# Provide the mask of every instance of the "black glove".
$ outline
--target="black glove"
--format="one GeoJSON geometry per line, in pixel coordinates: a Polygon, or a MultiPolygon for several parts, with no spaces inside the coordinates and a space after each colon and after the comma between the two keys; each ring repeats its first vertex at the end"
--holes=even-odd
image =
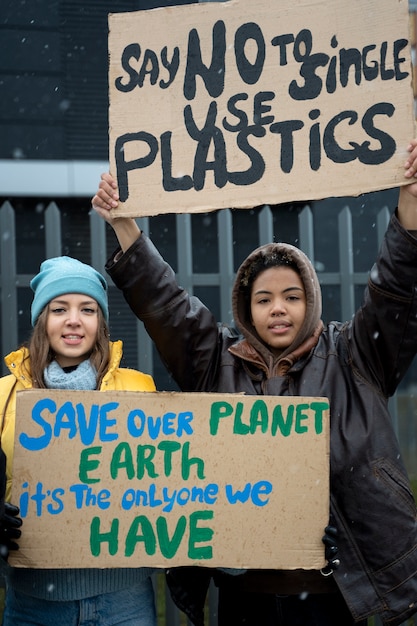
{"type": "Polygon", "coordinates": [[[324,543],[325,547],[325,557],[327,561],[327,565],[320,570],[323,576],[329,576],[338,568],[340,564],[340,560],[337,555],[338,555],[338,551],[337,538],[338,532],[336,528],[332,525],[328,525],[325,529],[325,534],[322,538],[322,542],[324,543]]]}
{"type": "Polygon", "coordinates": [[[19,529],[22,524],[22,520],[18,516],[20,511],[18,507],[5,502],[6,482],[6,456],[0,447],[0,557],[7,561],[10,550],[16,550],[20,547],[14,540],[21,536],[21,532],[19,529]]]}
{"type": "Polygon", "coordinates": [[[18,516],[20,511],[18,507],[6,502],[4,505],[4,512],[0,520],[0,557],[5,561],[7,561],[10,550],[18,550],[19,547],[15,540],[21,536],[21,532],[20,528],[22,524],[22,519],[18,516]]]}

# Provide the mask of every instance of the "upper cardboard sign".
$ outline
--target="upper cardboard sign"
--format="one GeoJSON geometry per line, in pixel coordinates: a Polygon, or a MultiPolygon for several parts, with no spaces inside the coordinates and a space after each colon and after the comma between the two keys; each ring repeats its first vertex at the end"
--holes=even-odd
{"type": "Polygon", "coordinates": [[[201,212],[228,207],[241,208],[337,196],[350,196],[409,183],[403,176],[408,144],[415,134],[409,31],[408,0],[331,0],[316,0],[279,3],[268,0],[228,0],[109,15],[110,171],[118,180],[121,202],[115,214],[136,216],[175,212],[201,212]]]}
{"type": "Polygon", "coordinates": [[[44,390],[27,390],[17,393],[15,445],[13,464],[12,502],[19,505],[23,523],[19,551],[10,553],[10,564],[18,567],[57,568],[171,566],[190,565],[287,569],[318,569],[324,565],[324,547],[321,540],[329,518],[329,405],[327,399],[317,398],[168,393],[102,392],[44,390]]]}

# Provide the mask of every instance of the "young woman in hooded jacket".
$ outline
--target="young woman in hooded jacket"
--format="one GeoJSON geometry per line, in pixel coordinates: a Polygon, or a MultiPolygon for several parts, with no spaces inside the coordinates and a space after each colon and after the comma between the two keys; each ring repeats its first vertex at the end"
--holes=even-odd
{"type": "Polygon", "coordinates": [[[340,566],[327,578],[319,572],[251,570],[238,576],[202,568],[178,568],[167,573],[174,599],[195,624],[203,625],[202,608],[210,574],[219,588],[219,626],[351,626],[377,614],[386,625],[397,626],[417,610],[417,511],[388,410],[388,399],[395,391],[417,351],[417,181],[417,140],[411,141],[404,177],[413,183],[400,188],[398,208],[392,217],[365,292],[362,305],[350,321],[324,324],[321,319],[321,292],[316,273],[308,258],[298,248],[282,243],[271,243],[252,252],[238,270],[232,294],[234,320],[240,332],[218,324],[209,310],[177,284],[174,273],[133,219],[111,217],[108,210],[118,208],[117,185],[110,174],[104,174],[92,202],[94,210],[114,227],[120,246],[105,268],[121,290],[135,315],[143,321],[169,371],[183,391],[327,397],[330,402],[331,428],[331,518],[336,527],[340,566]]]}
{"type": "MultiPolygon", "coordinates": [[[[45,260],[30,284],[34,294],[31,310],[32,334],[27,346],[23,346],[4,358],[10,374],[0,379],[1,447],[7,458],[7,477],[6,500],[10,499],[17,391],[36,388],[79,390],[101,390],[156,391],[152,377],[139,371],[119,367],[122,356],[122,343],[109,341],[107,284],[103,276],[91,267],[75,259],[65,256],[45,260]]],[[[39,626],[102,626],[156,626],[156,613],[150,568],[88,569],[47,569],[17,568],[6,566],[6,599],[2,626],[27,626],[35,624],[39,626]]],[[[1,556],[7,557],[7,548],[17,548],[19,531],[14,527],[15,515],[3,516],[0,525],[1,556]],[[10,532],[16,541],[10,542],[10,532]]]]}

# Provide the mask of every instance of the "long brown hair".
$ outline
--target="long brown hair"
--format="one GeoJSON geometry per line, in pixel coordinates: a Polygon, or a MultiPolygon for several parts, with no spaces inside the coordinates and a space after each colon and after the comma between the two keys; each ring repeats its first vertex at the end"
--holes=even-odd
{"type": "MultiPolygon", "coordinates": [[[[46,388],[43,375],[44,369],[54,360],[55,356],[51,350],[47,334],[46,327],[48,312],[48,306],[46,306],[39,316],[33,330],[27,345],[29,352],[29,363],[25,362],[24,366],[32,379],[33,387],[40,388],[46,388]]],[[[97,389],[99,389],[103,378],[108,368],[110,354],[109,331],[107,323],[99,306],[98,309],[98,326],[96,342],[90,355],[91,364],[97,369],[97,389]]]]}

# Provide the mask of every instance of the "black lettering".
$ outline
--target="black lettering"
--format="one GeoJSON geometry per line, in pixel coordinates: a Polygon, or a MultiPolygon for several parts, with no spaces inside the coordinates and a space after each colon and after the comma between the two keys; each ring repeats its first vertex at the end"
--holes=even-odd
{"type": "Polygon", "coordinates": [[[380,53],[380,72],[381,80],[391,80],[394,76],[394,69],[386,69],[387,46],[387,42],[383,42],[381,46],[380,53]]]}
{"type": "Polygon", "coordinates": [[[323,53],[311,54],[312,44],[312,38],[311,31],[304,29],[296,36],[294,47],[294,57],[301,65],[299,72],[301,77],[304,78],[304,84],[299,86],[295,79],[290,82],[289,89],[289,95],[295,100],[303,101],[316,98],[321,92],[323,83],[321,78],[315,74],[317,67],[325,67],[329,60],[329,56],[323,53]]]}
{"type": "Polygon", "coordinates": [[[340,68],[340,84],[344,87],[348,84],[350,67],[353,66],[354,70],[355,82],[358,86],[361,82],[362,60],[361,52],[355,48],[351,48],[349,49],[341,49],[339,53],[340,59],[339,58],[340,68]]]}
{"type": "Polygon", "coordinates": [[[312,49],[312,32],[308,29],[302,29],[297,35],[294,41],[293,53],[294,57],[297,62],[301,63],[307,58],[311,55],[312,49]]]}
{"type": "Polygon", "coordinates": [[[356,159],[356,149],[353,143],[349,144],[354,146],[352,150],[343,149],[337,142],[335,136],[336,127],[344,120],[348,120],[349,125],[352,125],[357,122],[358,116],[355,111],[344,111],[332,118],[326,126],[323,136],[323,146],[327,156],[331,160],[336,163],[347,163],[356,159]]]}
{"type": "Polygon", "coordinates": [[[128,181],[128,172],[137,169],[141,169],[149,166],[155,160],[158,150],[158,143],[156,138],[149,133],[143,131],[135,133],[127,133],[117,138],[115,144],[115,160],[117,173],[118,187],[120,200],[123,202],[127,200],[129,196],[128,181]],[[125,159],[125,145],[131,142],[143,142],[149,146],[149,152],[146,156],[127,162],[125,159]]]}
{"type": "Polygon", "coordinates": [[[212,39],[213,45],[212,60],[209,68],[203,64],[201,52],[200,41],[199,35],[196,29],[192,29],[189,34],[188,44],[187,59],[184,82],[184,95],[187,100],[192,100],[196,94],[196,75],[200,75],[204,82],[207,91],[212,98],[219,97],[222,93],[224,88],[225,72],[226,30],[224,21],[218,21],[214,24],[212,39]]]}
{"type": "Polygon", "coordinates": [[[395,80],[401,80],[409,76],[409,71],[402,72],[400,68],[400,64],[406,61],[405,57],[399,57],[400,52],[407,47],[408,43],[408,39],[399,39],[394,42],[393,50],[394,62],[395,80]]]}
{"type": "Polygon", "coordinates": [[[235,132],[239,131],[248,126],[248,119],[246,113],[235,106],[239,100],[248,100],[248,94],[244,93],[239,93],[228,99],[227,105],[227,110],[240,121],[233,125],[227,121],[226,117],[223,118],[222,124],[225,129],[231,132],[235,132]]]}
{"type": "Polygon", "coordinates": [[[280,66],[284,66],[288,64],[287,53],[287,48],[286,50],[287,45],[294,42],[294,34],[282,34],[284,35],[275,36],[271,41],[271,45],[279,47],[279,62],[280,66]]]}
{"type": "Polygon", "coordinates": [[[373,60],[371,65],[368,65],[367,59],[368,53],[376,49],[376,45],[372,44],[374,45],[369,45],[364,47],[362,53],[362,61],[363,73],[366,81],[371,81],[377,78],[379,73],[379,66],[377,61],[373,60]]]}
{"type": "Polygon", "coordinates": [[[141,49],[139,44],[135,43],[127,45],[122,53],[121,64],[124,70],[126,71],[130,78],[129,82],[125,85],[122,81],[123,76],[116,78],[115,82],[115,86],[117,90],[125,93],[132,91],[138,83],[138,75],[136,71],[129,64],[131,57],[139,61],[141,53],[141,49]]]}
{"type": "Polygon", "coordinates": [[[293,133],[298,130],[304,127],[304,123],[300,120],[290,120],[286,121],[273,123],[270,127],[270,131],[275,134],[281,134],[281,149],[280,164],[281,170],[285,173],[289,173],[293,167],[294,161],[293,138],[293,133]]]}
{"type": "Polygon", "coordinates": [[[263,115],[271,110],[271,105],[265,105],[264,102],[272,100],[276,97],[274,92],[265,92],[267,91],[255,94],[254,99],[254,115],[253,120],[256,126],[257,124],[266,125],[271,124],[274,120],[274,115],[265,116],[263,115]]]}
{"type": "Polygon", "coordinates": [[[167,191],[185,191],[193,187],[193,183],[192,178],[188,175],[177,177],[172,177],[172,157],[171,140],[172,132],[168,131],[161,135],[161,155],[163,179],[162,181],[164,190],[167,191]]]}
{"type": "Polygon", "coordinates": [[[168,60],[167,51],[166,45],[161,51],[161,59],[163,67],[168,70],[169,76],[169,80],[167,81],[161,80],[159,84],[162,89],[168,88],[172,83],[175,78],[178,71],[180,59],[179,48],[175,46],[171,60],[168,60]]]}
{"type": "MultiPolygon", "coordinates": [[[[310,166],[313,171],[319,170],[321,163],[321,145],[320,128],[320,124],[316,123],[311,126],[310,131],[309,138],[310,142],[309,147],[309,154],[310,166]]],[[[309,116],[312,121],[318,118],[320,114],[320,109],[315,109],[309,112],[309,116]]]]}
{"type": "Polygon", "coordinates": [[[369,108],[364,115],[362,121],[362,126],[368,136],[372,137],[380,142],[380,148],[375,150],[369,149],[370,142],[366,141],[358,148],[357,155],[360,162],[369,165],[377,165],[386,162],[395,154],[396,146],[395,140],[385,132],[375,127],[374,122],[375,116],[382,115],[390,117],[394,114],[395,110],[394,106],[390,103],[381,102],[374,105],[369,108]]]}
{"type": "Polygon", "coordinates": [[[247,84],[255,84],[259,79],[262,73],[265,60],[265,42],[260,26],[252,22],[241,25],[237,30],[235,34],[235,43],[234,41],[236,63],[239,74],[243,81],[247,84]],[[245,49],[246,44],[249,39],[253,39],[257,46],[257,53],[255,61],[253,64],[246,58],[245,49]]]}
{"type": "Polygon", "coordinates": [[[248,143],[248,136],[252,135],[256,137],[264,137],[266,133],[264,126],[252,126],[241,130],[237,136],[237,144],[240,150],[250,158],[251,166],[245,171],[229,173],[229,181],[235,185],[243,186],[246,185],[250,185],[261,179],[265,171],[265,162],[261,154],[248,143]]]}
{"type": "MultiPolygon", "coordinates": [[[[337,57],[335,54],[330,60],[329,67],[327,72],[326,81],[326,89],[327,93],[334,93],[336,89],[337,83],[336,73],[337,61],[337,57]]],[[[331,46],[335,49],[338,45],[337,38],[334,36],[331,41],[331,46]]]]}
{"type": "Polygon", "coordinates": [[[147,49],[145,52],[143,61],[141,69],[138,76],[138,86],[143,88],[144,81],[147,75],[149,75],[151,85],[156,84],[159,74],[159,64],[157,56],[155,52],[151,50],[147,49]]]}
{"type": "Polygon", "coordinates": [[[227,182],[226,155],[226,150],[224,138],[221,130],[215,124],[217,113],[217,102],[211,101],[204,126],[201,130],[197,128],[192,115],[191,105],[187,105],[184,110],[184,116],[186,128],[190,136],[198,143],[195,156],[193,174],[194,188],[198,191],[204,188],[206,170],[214,170],[214,175],[215,185],[219,188],[224,187],[227,182]],[[207,161],[208,152],[212,142],[214,146],[214,161],[207,161]]]}

